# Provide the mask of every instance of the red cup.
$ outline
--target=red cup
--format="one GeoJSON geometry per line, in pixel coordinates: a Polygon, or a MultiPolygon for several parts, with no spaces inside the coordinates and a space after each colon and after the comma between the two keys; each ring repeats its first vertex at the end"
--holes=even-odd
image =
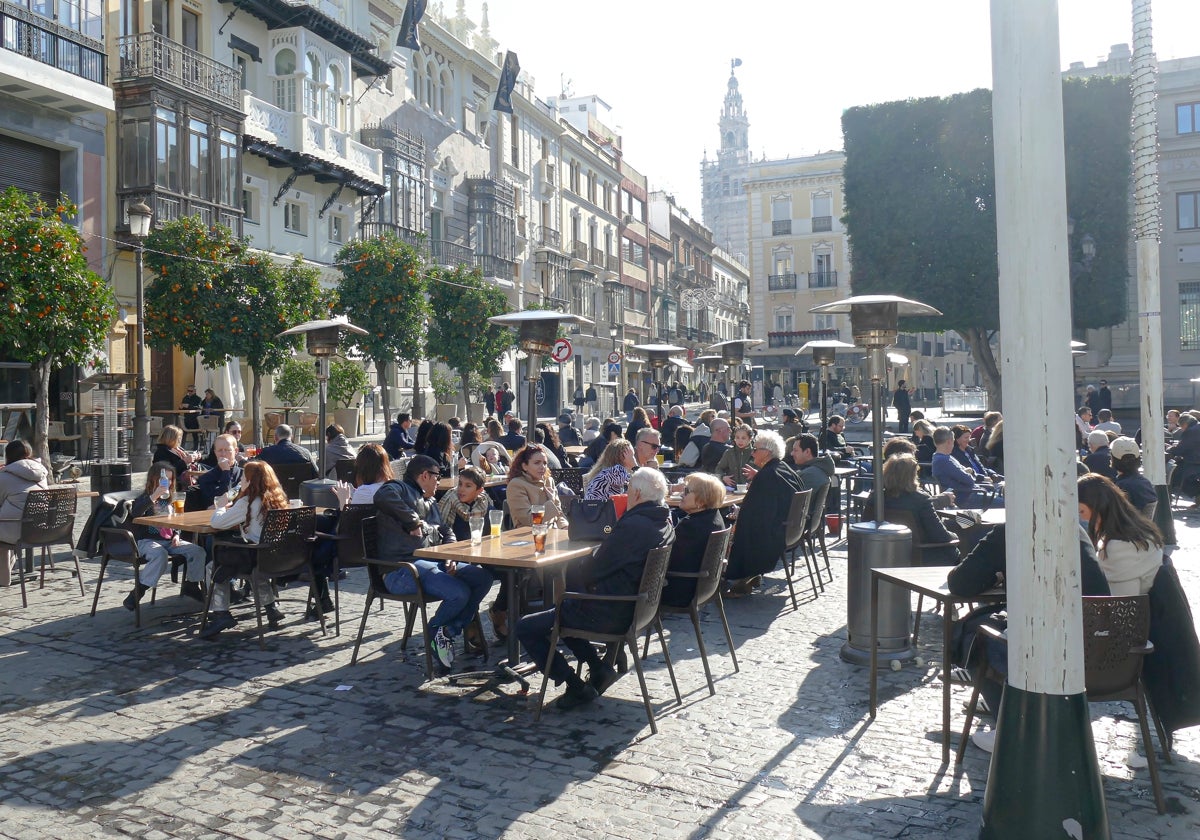
{"type": "Polygon", "coordinates": [[[627,504],[628,498],[627,494],[616,494],[611,497],[613,502],[616,515],[618,519],[624,514],[627,508],[627,504]]]}
{"type": "Polygon", "coordinates": [[[836,537],[840,536],[841,526],[841,516],[838,514],[828,514],[825,516],[827,531],[827,533],[832,536],[836,537]]]}

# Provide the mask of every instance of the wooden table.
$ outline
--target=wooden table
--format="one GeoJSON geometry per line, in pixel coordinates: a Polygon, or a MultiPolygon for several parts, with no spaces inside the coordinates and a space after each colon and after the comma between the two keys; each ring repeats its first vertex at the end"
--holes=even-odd
{"type": "Polygon", "coordinates": [[[222,533],[230,529],[214,528],[211,524],[213,510],[187,512],[180,514],[160,514],[138,517],[132,521],[136,525],[164,528],[171,528],[186,532],[198,534],[213,534],[222,533]]]}
{"type": "Polygon", "coordinates": [[[878,632],[878,592],[880,581],[895,585],[930,598],[940,605],[943,617],[943,642],[941,672],[943,688],[942,731],[942,764],[949,763],[951,683],[950,649],[954,617],[953,605],[968,603],[997,603],[1005,600],[1006,595],[1003,589],[994,589],[968,596],[953,595],[947,588],[947,575],[955,566],[871,568],[871,615],[870,718],[875,719],[877,706],[878,632]]]}
{"type": "Polygon", "coordinates": [[[599,544],[593,542],[571,541],[564,529],[550,528],[546,540],[546,552],[535,556],[531,528],[525,527],[505,531],[498,537],[485,537],[480,545],[474,546],[467,540],[415,550],[414,556],[442,562],[451,561],[491,566],[502,569],[507,577],[507,607],[510,623],[507,641],[507,659],[499,664],[496,676],[502,682],[515,680],[521,684],[523,692],[528,690],[528,681],[516,669],[520,662],[520,648],[516,632],[516,624],[520,616],[519,609],[518,572],[548,569],[590,555],[599,544]]]}
{"type": "MultiPolygon", "coordinates": [[[[507,475],[498,475],[494,476],[486,476],[484,485],[484,489],[506,485],[508,481],[507,475]]],[[[439,478],[438,485],[438,491],[448,491],[454,489],[457,485],[457,480],[447,477],[439,478]]]]}
{"type": "Polygon", "coordinates": [[[563,449],[566,454],[573,457],[578,458],[585,454],[586,446],[582,445],[576,445],[574,446],[564,446],[563,449]]]}

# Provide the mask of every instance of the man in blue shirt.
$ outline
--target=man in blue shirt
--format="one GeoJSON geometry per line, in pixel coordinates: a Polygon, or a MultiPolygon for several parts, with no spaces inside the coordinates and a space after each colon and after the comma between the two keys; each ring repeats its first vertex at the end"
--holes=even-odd
{"type": "Polygon", "coordinates": [[[933,440],[936,450],[932,460],[932,470],[933,476],[943,490],[949,490],[954,493],[956,506],[960,508],[974,508],[986,506],[1003,507],[1002,497],[991,498],[992,483],[988,478],[977,476],[954,459],[951,454],[955,444],[953,431],[945,427],[938,427],[933,434],[933,440]]]}

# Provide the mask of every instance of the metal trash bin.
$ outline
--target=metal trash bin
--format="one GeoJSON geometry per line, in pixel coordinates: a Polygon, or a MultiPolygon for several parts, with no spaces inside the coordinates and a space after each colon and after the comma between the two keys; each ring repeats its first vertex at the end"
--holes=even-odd
{"type": "Polygon", "coordinates": [[[305,506],[339,508],[339,502],[333,491],[334,481],[326,479],[311,479],[300,483],[300,498],[305,506]]]}
{"type": "MultiPolygon", "coordinates": [[[[848,640],[840,650],[842,660],[856,665],[869,666],[871,655],[871,568],[903,567],[910,564],[912,553],[912,535],[909,529],[901,525],[873,521],[855,523],[849,527],[848,542],[847,612],[848,640]]],[[[911,597],[910,592],[881,582],[878,595],[878,658],[884,661],[906,661],[916,657],[911,642],[911,597]]]]}
{"type": "Polygon", "coordinates": [[[106,493],[131,490],[131,478],[132,470],[130,462],[112,461],[92,464],[90,469],[91,483],[91,489],[96,492],[102,497],[106,493]]]}

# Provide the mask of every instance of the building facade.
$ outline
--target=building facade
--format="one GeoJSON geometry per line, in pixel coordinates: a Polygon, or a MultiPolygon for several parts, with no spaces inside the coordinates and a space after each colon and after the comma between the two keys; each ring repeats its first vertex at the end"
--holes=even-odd
{"type": "Polygon", "coordinates": [[[749,247],[749,234],[747,226],[747,198],[743,184],[747,167],[751,161],[749,147],[749,118],[745,111],[734,68],[732,66],[723,107],[718,124],[720,140],[715,160],[709,160],[706,155],[701,165],[702,215],[704,223],[712,230],[714,243],[732,255],[744,257],[749,247]]]}

